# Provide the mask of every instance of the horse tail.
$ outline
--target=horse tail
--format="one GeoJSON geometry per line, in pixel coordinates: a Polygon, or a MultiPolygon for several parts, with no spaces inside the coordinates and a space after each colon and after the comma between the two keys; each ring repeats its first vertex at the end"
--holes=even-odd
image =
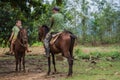
{"type": "Polygon", "coordinates": [[[71,33],[70,35],[71,39],[71,43],[69,51],[70,51],[70,56],[71,54],[72,59],[74,59],[73,54],[73,49],[75,41],[75,40],[77,37],[71,33]]]}

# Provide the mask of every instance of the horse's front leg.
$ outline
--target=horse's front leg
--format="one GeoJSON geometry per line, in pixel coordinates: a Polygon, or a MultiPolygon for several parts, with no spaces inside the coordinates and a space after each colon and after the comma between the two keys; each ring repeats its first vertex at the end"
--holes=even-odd
{"type": "Polygon", "coordinates": [[[56,73],[56,69],[55,62],[55,57],[53,52],[52,54],[52,58],[54,69],[54,73],[56,73]]]}
{"type": "Polygon", "coordinates": [[[51,57],[48,57],[48,71],[47,75],[50,75],[51,69],[51,57]]]}
{"type": "Polygon", "coordinates": [[[21,71],[21,57],[19,57],[19,71],[21,71]]]}
{"type": "Polygon", "coordinates": [[[16,62],[16,67],[15,71],[18,71],[18,58],[15,58],[16,62]]]}
{"type": "Polygon", "coordinates": [[[23,66],[23,71],[25,72],[26,71],[25,66],[25,56],[24,54],[22,62],[23,66]]]}
{"type": "Polygon", "coordinates": [[[14,56],[15,54],[15,58],[16,66],[15,71],[18,72],[18,56],[16,51],[15,53],[14,56]]]}

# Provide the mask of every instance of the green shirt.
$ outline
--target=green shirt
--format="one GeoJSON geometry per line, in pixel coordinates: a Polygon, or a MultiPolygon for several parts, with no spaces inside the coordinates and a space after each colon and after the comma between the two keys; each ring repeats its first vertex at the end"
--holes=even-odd
{"type": "Polygon", "coordinates": [[[63,30],[64,28],[64,16],[60,13],[56,13],[52,15],[53,23],[53,24],[52,28],[50,32],[52,31],[57,32],[59,32],[63,30]]]}
{"type": "Polygon", "coordinates": [[[17,26],[14,26],[12,29],[13,33],[14,31],[14,36],[16,36],[16,38],[20,30],[17,26]]]}

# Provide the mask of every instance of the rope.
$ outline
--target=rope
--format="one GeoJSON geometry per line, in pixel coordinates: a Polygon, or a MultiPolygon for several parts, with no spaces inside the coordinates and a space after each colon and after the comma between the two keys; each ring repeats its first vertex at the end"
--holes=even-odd
{"type": "Polygon", "coordinates": [[[17,40],[21,46],[26,47],[24,48],[28,47],[26,46],[20,42],[21,41],[17,39],[17,40]]]}

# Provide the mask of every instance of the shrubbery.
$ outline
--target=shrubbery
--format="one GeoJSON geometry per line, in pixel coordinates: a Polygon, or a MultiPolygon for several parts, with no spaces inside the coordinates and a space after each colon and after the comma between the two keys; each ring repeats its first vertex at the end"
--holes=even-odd
{"type": "Polygon", "coordinates": [[[82,52],[82,50],[78,48],[78,49],[75,50],[75,57],[81,59],[97,59],[95,60],[100,59],[113,60],[120,60],[120,52],[116,51],[110,52],[96,52],[98,51],[94,52],[86,53],[82,52]]]}

